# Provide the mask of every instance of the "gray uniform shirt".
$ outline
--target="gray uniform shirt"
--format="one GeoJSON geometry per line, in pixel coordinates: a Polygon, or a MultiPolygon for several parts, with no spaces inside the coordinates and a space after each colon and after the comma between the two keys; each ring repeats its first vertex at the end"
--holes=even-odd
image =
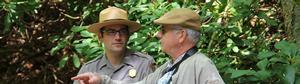
{"type": "MultiPolygon", "coordinates": [[[[141,52],[132,52],[128,51],[125,56],[121,65],[115,68],[113,67],[107,59],[107,57],[103,55],[91,61],[84,64],[81,68],[78,74],[84,73],[87,72],[92,72],[97,73],[108,76],[109,77],[114,80],[118,80],[123,82],[126,83],[131,83],[136,82],[141,80],[149,74],[153,72],[153,65],[154,61],[152,57],[148,55],[140,53],[141,52]],[[132,73],[135,74],[133,73],[137,74],[133,76],[132,73]],[[129,73],[130,71],[131,75],[130,77],[129,73]]],[[[73,84],[79,84],[79,82],[75,80],[73,84]]]]}
{"type": "MultiPolygon", "coordinates": [[[[177,73],[175,73],[172,77],[171,84],[224,84],[224,83],[220,75],[219,74],[217,69],[214,64],[209,58],[202,54],[198,52],[199,53],[196,53],[182,62],[179,67],[177,73]]],[[[132,84],[157,84],[157,81],[163,76],[163,72],[165,72],[167,68],[167,65],[172,61],[168,61],[157,69],[152,73],[150,74],[141,81],[132,84]]],[[[108,77],[104,75],[98,74],[101,75],[101,84],[128,84],[121,81],[119,81],[113,80],[108,77]]]]}

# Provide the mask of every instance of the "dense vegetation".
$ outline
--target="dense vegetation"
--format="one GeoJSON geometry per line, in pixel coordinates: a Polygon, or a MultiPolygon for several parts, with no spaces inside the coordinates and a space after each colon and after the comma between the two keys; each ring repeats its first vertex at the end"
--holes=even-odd
{"type": "Polygon", "coordinates": [[[128,48],[136,51],[140,51],[152,55],[155,59],[158,66],[170,58],[161,51],[158,39],[154,37],[160,26],[153,24],[153,20],[157,19],[166,12],[173,8],[179,8],[181,7],[194,9],[201,17],[202,22],[201,35],[200,41],[197,45],[201,51],[211,58],[215,63],[224,81],[229,84],[249,83],[276,84],[300,84],[300,78],[300,1],[298,0],[166,0],[105,0],[101,1],[87,0],[24,0],[2,0],[0,4],[0,53],[2,57],[0,69],[2,75],[0,83],[71,83],[70,77],[76,75],[81,65],[103,53],[103,45],[99,44],[95,35],[86,31],[87,26],[98,21],[98,15],[101,10],[110,6],[115,6],[127,10],[129,14],[129,19],[138,21],[142,26],[141,30],[133,34],[128,43],[128,48]]]}

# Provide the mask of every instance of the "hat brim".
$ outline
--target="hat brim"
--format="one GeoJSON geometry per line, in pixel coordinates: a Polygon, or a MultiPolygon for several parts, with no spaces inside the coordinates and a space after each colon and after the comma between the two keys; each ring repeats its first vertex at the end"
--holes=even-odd
{"type": "Polygon", "coordinates": [[[140,30],[138,29],[142,26],[141,25],[134,21],[124,20],[107,20],[109,21],[105,21],[101,23],[95,23],[90,25],[88,29],[89,32],[94,33],[98,33],[100,29],[104,27],[104,26],[116,24],[122,24],[128,26],[129,32],[132,33],[138,30],[140,30]]]}

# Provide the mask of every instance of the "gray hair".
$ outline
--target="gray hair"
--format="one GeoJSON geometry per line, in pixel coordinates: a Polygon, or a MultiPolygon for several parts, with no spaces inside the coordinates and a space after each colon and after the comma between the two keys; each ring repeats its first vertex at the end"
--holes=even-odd
{"type": "Polygon", "coordinates": [[[197,44],[199,40],[200,34],[201,33],[197,31],[189,28],[185,29],[187,30],[187,32],[189,40],[190,40],[195,44],[197,44]]]}
{"type": "MultiPolygon", "coordinates": [[[[188,30],[187,31],[189,41],[190,40],[195,44],[197,44],[199,40],[200,34],[200,32],[192,29],[193,28],[183,28],[184,29],[188,30]]],[[[178,30],[181,29],[183,29],[181,28],[183,27],[175,26],[173,27],[178,30]]]]}

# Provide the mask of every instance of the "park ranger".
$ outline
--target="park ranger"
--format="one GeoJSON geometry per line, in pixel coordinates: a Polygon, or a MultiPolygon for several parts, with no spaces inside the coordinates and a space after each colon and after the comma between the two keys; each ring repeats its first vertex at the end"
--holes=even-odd
{"type": "MultiPolygon", "coordinates": [[[[88,30],[89,32],[97,34],[99,42],[103,42],[104,46],[104,54],[93,60],[84,64],[81,68],[78,74],[87,73],[85,72],[94,73],[98,73],[106,76],[114,80],[123,81],[121,82],[130,83],[136,82],[140,80],[141,80],[153,71],[153,67],[152,66],[154,62],[153,58],[150,56],[139,52],[135,52],[131,51],[126,48],[129,37],[132,33],[138,30],[141,26],[137,22],[128,20],[128,16],[126,11],[119,8],[113,7],[109,7],[100,12],[99,17],[99,22],[93,24],[89,26],[88,30]]],[[[78,80],[80,81],[75,80],[74,84],[82,83],[83,81],[78,80]]]]}

